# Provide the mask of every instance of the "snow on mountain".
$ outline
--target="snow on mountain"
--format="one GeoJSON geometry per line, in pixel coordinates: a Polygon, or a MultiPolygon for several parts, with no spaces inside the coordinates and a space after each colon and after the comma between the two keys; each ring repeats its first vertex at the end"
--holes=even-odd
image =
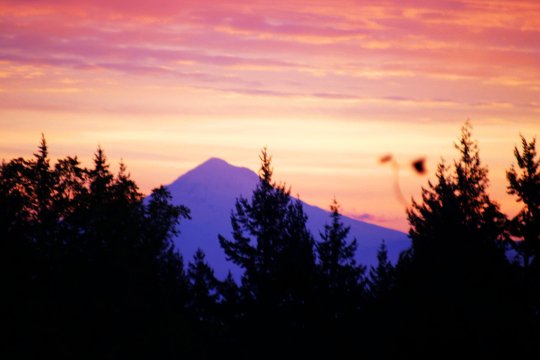
{"type": "MultiPolygon", "coordinates": [[[[229,270],[238,275],[239,270],[236,266],[225,259],[225,255],[218,242],[218,234],[231,238],[230,216],[236,200],[240,195],[249,198],[258,181],[258,175],[246,168],[233,166],[218,158],[212,158],[183,175],[167,187],[173,196],[173,203],[187,206],[191,211],[192,220],[182,220],[179,228],[181,233],[175,240],[175,244],[184,257],[186,262],[190,261],[198,247],[206,253],[207,260],[215,270],[217,276],[222,279],[229,270]]],[[[399,253],[408,247],[410,242],[406,234],[398,231],[378,226],[343,216],[342,220],[346,225],[351,227],[350,235],[358,240],[357,261],[363,264],[372,265],[376,264],[376,254],[383,238],[388,248],[390,260],[396,261],[399,253]]],[[[320,240],[319,233],[330,219],[329,212],[318,207],[303,203],[305,211],[309,219],[308,226],[316,240],[320,240]]]]}

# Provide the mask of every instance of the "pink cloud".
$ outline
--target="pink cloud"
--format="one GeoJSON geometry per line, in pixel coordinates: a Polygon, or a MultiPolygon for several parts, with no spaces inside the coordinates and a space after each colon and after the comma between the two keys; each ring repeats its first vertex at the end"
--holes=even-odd
{"type": "MultiPolygon", "coordinates": [[[[343,1],[338,7],[331,1],[230,1],[210,2],[200,1],[86,0],[77,2],[57,0],[0,0],[0,60],[12,65],[27,64],[43,68],[44,78],[69,70],[80,71],[81,77],[85,72],[106,71],[119,75],[146,78],[149,84],[161,85],[165,78],[170,85],[179,80],[183,85],[239,94],[283,98],[315,98],[330,102],[378,99],[372,103],[392,101],[397,105],[415,103],[420,106],[456,104],[473,108],[506,102],[522,108],[534,94],[532,82],[540,79],[540,56],[536,50],[540,45],[539,23],[540,5],[530,1],[519,1],[492,6],[483,1],[464,0],[460,1],[343,1]],[[514,89],[522,85],[521,99],[504,87],[514,89]],[[474,89],[462,91],[472,85],[474,89]]],[[[9,74],[9,67],[5,67],[5,79],[16,79],[17,73],[9,74]]]]}

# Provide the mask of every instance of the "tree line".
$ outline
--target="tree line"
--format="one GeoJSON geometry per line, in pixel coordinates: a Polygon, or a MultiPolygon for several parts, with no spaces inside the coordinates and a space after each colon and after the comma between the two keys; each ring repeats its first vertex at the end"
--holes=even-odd
{"type": "Polygon", "coordinates": [[[508,191],[522,206],[520,213],[509,219],[488,195],[488,170],[480,161],[478,146],[467,122],[456,145],[459,156],[453,163],[441,162],[432,181],[422,190],[421,198],[407,209],[411,245],[393,265],[388,258],[385,243],[381,242],[375,267],[356,263],[357,240],[351,237],[341,218],[339,203],[334,199],[327,225],[315,236],[308,229],[302,203],[290,195],[290,188],[273,180],[271,157],[263,148],[258,183],[250,197],[239,197],[231,214],[232,234],[220,234],[218,240],[228,259],[242,269],[240,282],[229,273],[225,279],[218,279],[201,249],[186,263],[172,242],[191,213],[187,207],[172,204],[170,192],[162,185],[145,198],[122,163],[117,174],[112,173],[102,148],[97,148],[91,169],[82,166],[77,157],[65,157],[52,165],[44,137],[34,157],[3,161],[0,169],[1,309],[5,358],[35,358],[52,355],[56,358],[182,358],[195,359],[232,358],[240,359],[303,358],[436,358],[468,355],[497,358],[540,354],[540,164],[535,140],[521,139],[521,147],[514,148],[515,162],[507,171],[508,191]]]}

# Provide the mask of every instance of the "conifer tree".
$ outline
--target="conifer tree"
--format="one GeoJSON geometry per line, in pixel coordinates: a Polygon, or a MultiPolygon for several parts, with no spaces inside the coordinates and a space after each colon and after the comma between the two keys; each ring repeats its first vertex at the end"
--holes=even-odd
{"type": "Polygon", "coordinates": [[[324,231],[320,233],[321,241],[316,244],[319,272],[328,289],[332,291],[336,289],[351,290],[360,286],[365,268],[364,266],[356,264],[355,256],[357,248],[357,239],[347,240],[350,231],[350,227],[345,226],[342,221],[338,202],[334,199],[330,207],[331,213],[330,215],[331,223],[325,225],[324,231]]]}
{"type": "Polygon", "coordinates": [[[219,302],[222,312],[223,317],[227,320],[230,321],[236,318],[242,314],[240,314],[241,296],[240,289],[235,280],[231,272],[229,271],[226,276],[225,280],[218,282],[218,286],[219,302]]]}
{"type": "Polygon", "coordinates": [[[54,168],[56,183],[54,187],[54,203],[59,217],[65,220],[70,218],[81,205],[81,202],[87,197],[88,193],[87,183],[88,179],[88,172],[81,165],[77,157],[68,157],[63,159],[59,159],[54,168]]]}
{"type": "Polygon", "coordinates": [[[517,167],[513,164],[507,172],[508,186],[508,193],[517,197],[518,202],[523,203],[523,207],[512,221],[512,235],[519,238],[520,242],[512,242],[522,257],[526,268],[532,265],[537,271],[540,269],[539,254],[540,256],[540,159],[537,155],[536,148],[536,138],[529,142],[522,136],[521,139],[522,145],[521,152],[516,146],[514,149],[514,155],[516,159],[517,167]]]}
{"type": "Polygon", "coordinates": [[[92,169],[83,168],[75,156],[61,159],[51,168],[47,144],[43,136],[38,151],[31,160],[21,158],[2,163],[0,168],[0,273],[2,277],[4,325],[9,333],[7,352],[22,357],[34,358],[43,355],[81,357],[81,348],[86,350],[83,356],[117,358],[135,354],[147,357],[169,352],[181,354],[188,329],[185,313],[187,286],[182,259],[174,247],[173,240],[180,219],[190,217],[188,208],[171,204],[171,195],[164,187],[158,188],[145,200],[122,163],[117,177],[111,173],[103,151],[98,148],[92,169]]]}
{"type": "Polygon", "coordinates": [[[396,300],[401,307],[408,303],[409,310],[401,309],[398,316],[405,317],[400,323],[413,325],[412,333],[417,333],[415,337],[403,336],[402,341],[410,342],[426,352],[445,346],[450,342],[457,353],[469,345],[474,353],[491,353],[484,348],[496,338],[499,345],[503,343],[502,330],[511,323],[511,295],[507,276],[508,264],[505,255],[505,216],[501,213],[497,204],[491,200],[487,192],[488,182],[488,169],[481,164],[477,143],[472,139],[471,126],[468,122],[463,126],[459,142],[455,145],[460,157],[454,163],[453,170],[442,161],[437,170],[435,183],[428,182],[428,188],[422,188],[422,202],[413,202],[407,213],[410,226],[409,234],[412,240],[412,247],[400,257],[397,267],[397,287],[400,298],[396,300]],[[418,343],[422,337],[430,343],[429,347],[418,343]]]}
{"type": "Polygon", "coordinates": [[[275,183],[272,178],[271,158],[264,148],[261,153],[261,168],[259,172],[259,181],[250,199],[238,198],[231,216],[232,234],[233,240],[228,240],[220,234],[219,241],[228,259],[242,268],[242,302],[245,309],[243,322],[246,332],[244,346],[256,352],[257,358],[261,356],[258,348],[270,342],[278,345],[262,356],[282,356],[287,347],[301,348],[302,341],[307,340],[306,333],[313,309],[315,272],[315,266],[313,250],[313,239],[306,226],[307,218],[303,210],[301,202],[291,199],[290,191],[285,185],[275,183]]]}
{"type": "Polygon", "coordinates": [[[422,188],[422,203],[413,202],[411,207],[407,211],[408,219],[411,226],[409,233],[414,243],[409,255],[433,261],[441,261],[438,265],[445,266],[457,265],[453,260],[454,256],[468,257],[468,261],[459,263],[465,266],[481,265],[485,261],[504,263],[505,217],[500,211],[498,204],[492,201],[487,193],[488,179],[488,169],[481,165],[477,143],[472,139],[471,126],[468,122],[463,126],[459,143],[455,145],[460,154],[460,158],[454,162],[454,173],[450,173],[450,169],[443,161],[438,167],[436,174],[437,183],[428,182],[428,188],[422,188]]]}
{"type": "Polygon", "coordinates": [[[190,284],[190,305],[193,310],[198,321],[211,321],[215,315],[217,300],[218,296],[217,292],[218,282],[214,275],[214,271],[208,264],[205,259],[205,253],[199,248],[194,255],[192,262],[189,263],[187,273],[190,284]]]}
{"type": "Polygon", "coordinates": [[[317,266],[319,303],[320,309],[315,317],[318,321],[319,329],[316,335],[321,345],[319,352],[323,353],[322,357],[329,357],[333,356],[340,357],[345,355],[346,344],[358,333],[357,324],[359,311],[363,300],[364,292],[364,280],[365,266],[357,264],[355,258],[357,247],[357,242],[355,238],[349,239],[350,227],[344,225],[340,212],[338,202],[334,199],[330,207],[330,223],[325,224],[323,231],[319,233],[321,240],[316,243],[316,247],[318,258],[317,266]]]}
{"type": "Polygon", "coordinates": [[[540,159],[537,154],[535,137],[529,142],[521,135],[521,151],[515,146],[514,153],[516,161],[506,173],[508,181],[508,193],[517,197],[518,202],[522,204],[522,208],[516,216],[510,221],[510,231],[515,240],[510,242],[522,260],[522,267],[516,269],[514,280],[519,286],[519,291],[514,291],[519,300],[515,307],[523,310],[519,317],[521,321],[520,328],[525,329],[524,334],[517,335],[516,338],[523,339],[525,346],[521,346],[531,352],[536,352],[540,350],[537,340],[540,326],[540,284],[539,280],[540,270],[540,159]],[[536,326],[534,330],[530,328],[531,319],[536,326]]]}
{"type": "Polygon", "coordinates": [[[38,148],[38,152],[34,154],[35,160],[32,164],[33,166],[33,170],[34,190],[36,203],[35,206],[35,214],[37,222],[43,225],[42,230],[48,226],[47,222],[55,221],[52,211],[53,191],[56,180],[50,166],[50,161],[48,153],[48,147],[44,135],[42,134],[41,142],[38,148]]]}
{"type": "Polygon", "coordinates": [[[376,300],[380,300],[389,294],[394,286],[395,280],[395,270],[392,264],[388,259],[388,251],[384,240],[383,239],[377,253],[377,266],[371,266],[370,268],[368,282],[367,280],[370,296],[376,300]]]}
{"type": "Polygon", "coordinates": [[[161,185],[160,187],[153,189],[151,194],[145,207],[145,216],[143,233],[145,238],[144,251],[148,253],[155,258],[162,259],[167,256],[173,256],[174,250],[173,238],[181,233],[177,227],[183,219],[191,220],[191,214],[190,209],[182,205],[172,205],[172,196],[168,189],[161,185]]]}
{"type": "Polygon", "coordinates": [[[272,176],[271,158],[264,148],[261,155],[261,168],[259,174],[259,182],[250,199],[241,197],[236,201],[235,210],[231,216],[231,223],[233,230],[233,240],[228,240],[220,235],[219,240],[229,260],[240,266],[244,270],[242,282],[247,295],[254,301],[264,306],[277,307],[286,299],[288,292],[301,285],[284,278],[295,275],[285,270],[295,261],[295,266],[313,268],[313,246],[312,239],[306,228],[306,218],[303,212],[301,203],[296,203],[291,200],[290,191],[282,184],[273,183],[272,176]]]}

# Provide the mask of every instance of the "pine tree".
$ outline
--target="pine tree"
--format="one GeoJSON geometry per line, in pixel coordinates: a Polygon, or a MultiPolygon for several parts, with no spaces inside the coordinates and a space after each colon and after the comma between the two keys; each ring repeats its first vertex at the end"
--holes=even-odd
{"type": "Polygon", "coordinates": [[[107,162],[107,158],[102,148],[98,147],[97,151],[94,155],[94,167],[89,173],[90,190],[92,194],[96,201],[105,201],[108,194],[109,188],[113,182],[114,178],[109,169],[109,165],[107,162]]]}
{"type": "Polygon", "coordinates": [[[368,285],[370,296],[374,299],[379,301],[389,294],[395,284],[395,270],[388,258],[388,253],[386,245],[383,239],[377,253],[377,267],[371,266],[369,272],[368,285]]]}
{"type": "Polygon", "coordinates": [[[360,286],[365,268],[364,266],[356,264],[355,256],[357,248],[357,240],[353,239],[349,241],[347,239],[350,231],[350,227],[345,226],[342,221],[338,202],[334,199],[330,207],[331,213],[330,215],[331,223],[325,225],[324,230],[320,235],[322,240],[316,244],[317,253],[319,259],[318,264],[319,272],[323,278],[329,290],[341,289],[342,291],[348,289],[352,290],[360,286]]]}
{"type": "Polygon", "coordinates": [[[521,151],[515,146],[514,151],[517,167],[513,164],[506,174],[508,181],[508,193],[517,197],[518,202],[524,205],[516,216],[510,221],[510,232],[516,241],[509,242],[522,260],[522,267],[515,269],[514,283],[518,284],[519,290],[514,292],[519,300],[515,307],[523,311],[516,317],[521,319],[519,329],[525,329],[524,334],[519,334],[515,337],[525,342],[522,348],[532,352],[538,352],[538,329],[540,329],[540,282],[538,281],[540,272],[540,159],[537,154],[536,147],[536,139],[534,138],[529,142],[521,135],[521,151]],[[535,324],[534,328],[529,327],[531,323],[535,324]]]}
{"type": "Polygon", "coordinates": [[[517,197],[518,202],[523,203],[523,207],[512,221],[512,235],[516,237],[521,241],[513,243],[522,257],[526,268],[531,265],[536,269],[540,269],[540,263],[539,259],[540,249],[540,159],[537,155],[536,148],[536,138],[529,142],[522,135],[521,139],[522,145],[521,153],[517,147],[514,148],[514,155],[516,159],[518,170],[514,165],[507,171],[508,187],[508,193],[517,197]]]}
{"type": "Polygon", "coordinates": [[[171,203],[172,197],[168,189],[161,185],[160,187],[153,189],[151,194],[145,207],[145,216],[143,233],[145,239],[144,251],[159,259],[164,256],[169,256],[174,250],[173,238],[181,233],[177,227],[183,219],[191,220],[191,214],[190,209],[182,205],[175,205],[171,203]]]}
{"type": "Polygon", "coordinates": [[[487,192],[488,182],[488,169],[481,164],[477,143],[472,138],[471,127],[468,122],[463,126],[460,139],[456,146],[460,156],[451,169],[442,161],[437,170],[435,183],[428,182],[428,188],[422,188],[422,202],[413,202],[407,213],[410,226],[409,234],[412,240],[412,247],[401,256],[397,268],[397,288],[399,296],[399,306],[409,306],[407,315],[400,322],[412,325],[411,333],[417,333],[415,337],[402,337],[416,346],[420,338],[424,337],[434,348],[425,348],[425,352],[452,344],[455,352],[469,345],[474,353],[487,354],[494,349],[484,350],[496,339],[498,344],[503,344],[502,333],[512,317],[510,313],[511,295],[507,276],[508,264],[505,255],[505,216],[501,213],[497,204],[491,200],[487,192]]]}
{"type": "Polygon", "coordinates": [[[283,263],[293,260],[285,257],[286,252],[297,246],[302,247],[299,242],[310,242],[304,240],[305,234],[301,226],[305,224],[305,219],[296,206],[290,206],[291,202],[290,192],[284,185],[274,183],[272,178],[271,158],[263,148],[260,158],[262,163],[259,175],[259,182],[250,200],[242,197],[236,200],[235,209],[231,216],[231,223],[233,231],[233,240],[228,240],[220,235],[219,240],[229,260],[244,269],[242,281],[245,292],[252,300],[261,305],[276,308],[281,304],[286,295],[283,286],[290,281],[283,279],[283,263]]]}
{"type": "Polygon", "coordinates": [[[307,228],[307,216],[304,212],[302,202],[297,198],[289,202],[285,219],[284,238],[284,246],[282,252],[276,260],[278,267],[278,274],[277,272],[278,283],[284,284],[282,305],[293,307],[300,311],[313,296],[314,284],[316,280],[316,269],[314,249],[314,240],[312,235],[307,228]]]}
{"type": "Polygon", "coordinates": [[[190,332],[185,312],[187,285],[182,259],[174,247],[173,236],[178,234],[177,226],[181,218],[190,217],[188,208],[171,204],[171,195],[164,187],[157,188],[145,202],[123,164],[116,178],[111,174],[103,150],[97,149],[93,169],[82,168],[76,157],[61,159],[51,168],[47,144],[43,136],[38,151],[31,160],[21,158],[2,163],[0,167],[0,272],[2,277],[4,325],[9,334],[7,352],[19,357],[32,358],[43,355],[81,357],[81,349],[85,349],[85,356],[110,358],[139,356],[147,357],[170,353],[182,354],[190,332]]]}
{"type": "Polygon", "coordinates": [[[314,297],[315,266],[313,250],[313,239],[306,226],[307,218],[303,210],[301,202],[291,198],[289,189],[283,184],[276,184],[272,178],[271,158],[264,148],[261,153],[261,168],[259,172],[259,181],[250,199],[238,198],[231,216],[232,233],[233,239],[229,240],[220,235],[219,241],[228,259],[243,269],[241,292],[245,310],[242,322],[245,333],[241,338],[246,341],[244,346],[254,352],[253,356],[283,356],[285,349],[292,347],[299,350],[303,341],[307,341],[306,333],[312,318],[314,297]],[[273,342],[276,346],[265,354],[261,354],[259,348],[273,342]]]}
{"type": "Polygon", "coordinates": [[[331,222],[324,227],[324,231],[320,233],[321,240],[316,245],[318,260],[317,266],[322,294],[323,305],[331,321],[340,320],[351,317],[358,309],[363,293],[365,266],[357,264],[355,258],[357,247],[357,242],[355,238],[348,240],[350,227],[344,225],[342,221],[338,202],[334,199],[330,207],[331,212],[330,216],[331,222]]]}
{"type": "Polygon", "coordinates": [[[205,260],[205,253],[199,248],[194,255],[192,262],[189,263],[187,273],[190,284],[190,306],[195,314],[197,321],[213,321],[216,313],[216,307],[218,295],[217,292],[218,282],[214,275],[214,271],[205,260]]]}
{"type": "Polygon", "coordinates": [[[59,159],[54,168],[56,183],[54,187],[54,203],[60,218],[65,220],[70,218],[81,205],[81,202],[88,196],[88,190],[87,186],[88,176],[86,169],[82,168],[80,163],[77,157],[68,157],[64,159],[59,159]]]}
{"type": "Polygon", "coordinates": [[[346,352],[347,343],[358,334],[358,317],[364,294],[364,280],[365,266],[357,264],[355,258],[357,247],[357,242],[355,238],[349,239],[350,227],[344,225],[340,212],[338,202],[334,199],[330,207],[330,223],[325,224],[323,231],[319,233],[321,240],[316,243],[317,257],[317,273],[318,277],[317,288],[320,309],[316,315],[318,329],[315,337],[320,345],[318,350],[321,357],[344,357],[346,352]]]}
{"type": "Polygon", "coordinates": [[[471,126],[468,122],[463,126],[460,140],[456,147],[460,153],[460,159],[454,162],[455,173],[450,173],[450,169],[443,161],[438,167],[436,175],[438,181],[434,184],[428,181],[428,188],[422,188],[422,204],[413,200],[412,206],[407,210],[408,219],[411,226],[409,233],[414,245],[408,255],[437,262],[442,266],[452,266],[454,256],[468,257],[465,266],[492,261],[504,264],[505,216],[500,212],[498,204],[492,201],[487,193],[488,180],[487,175],[488,169],[481,165],[477,143],[472,139],[471,126]]]}
{"type": "MultiPolygon", "coordinates": [[[[35,200],[36,200],[35,209],[35,214],[37,222],[42,225],[41,231],[44,232],[46,227],[51,226],[50,222],[55,221],[54,215],[52,211],[53,191],[56,180],[50,166],[50,161],[48,153],[48,147],[44,135],[42,135],[40,146],[38,147],[39,151],[34,154],[35,158],[35,162],[33,164],[33,173],[35,200]]],[[[43,233],[42,236],[47,236],[43,233]]]]}
{"type": "Polygon", "coordinates": [[[231,272],[229,271],[226,276],[225,280],[218,282],[218,286],[219,302],[221,306],[223,314],[226,319],[230,320],[240,315],[238,314],[241,303],[241,296],[240,289],[235,280],[231,272]]]}

